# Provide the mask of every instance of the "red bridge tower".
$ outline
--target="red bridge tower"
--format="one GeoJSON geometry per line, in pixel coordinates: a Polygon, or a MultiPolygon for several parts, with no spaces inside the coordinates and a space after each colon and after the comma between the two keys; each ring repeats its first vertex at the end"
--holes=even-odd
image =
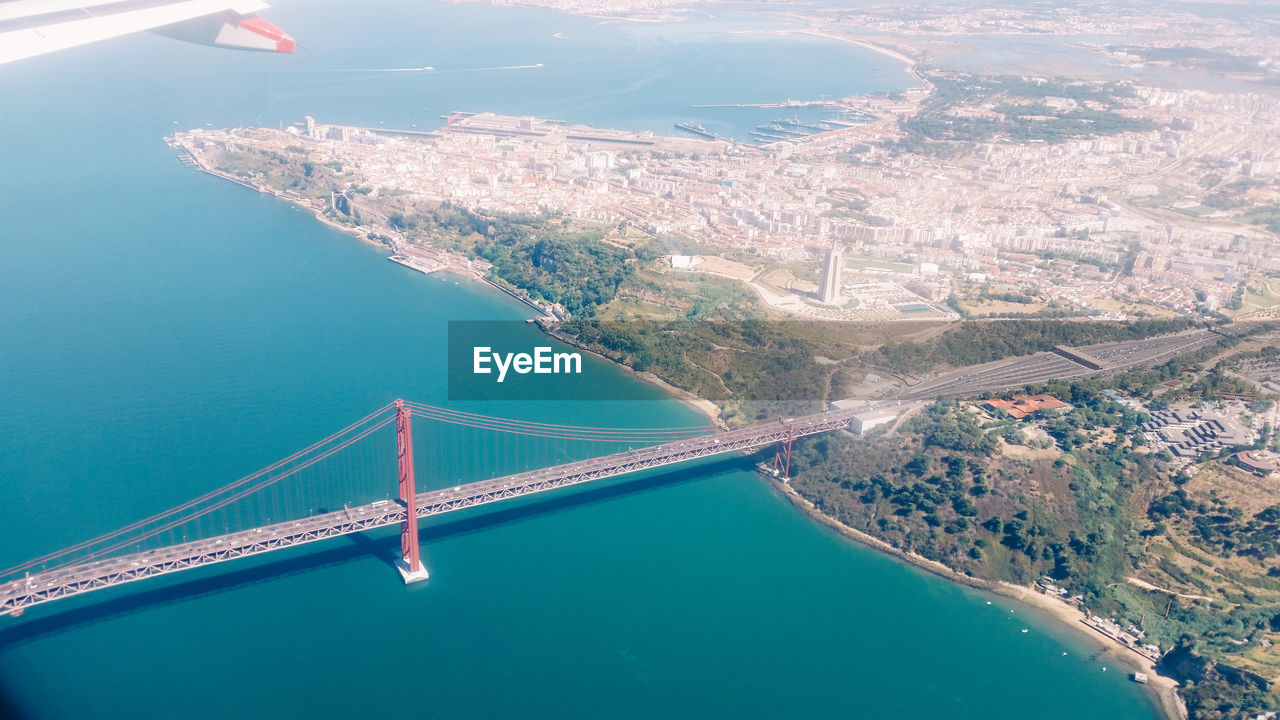
{"type": "Polygon", "coordinates": [[[395,401],[399,488],[399,501],[406,511],[405,519],[401,524],[401,537],[402,557],[396,564],[406,584],[426,580],[428,576],[428,572],[421,562],[419,544],[411,426],[411,416],[409,410],[404,407],[403,399],[395,401]]]}
{"type": "Polygon", "coordinates": [[[781,447],[775,453],[773,473],[774,477],[780,477],[783,483],[789,483],[789,473],[794,427],[794,418],[779,418],[779,422],[787,426],[787,435],[781,447]]]}

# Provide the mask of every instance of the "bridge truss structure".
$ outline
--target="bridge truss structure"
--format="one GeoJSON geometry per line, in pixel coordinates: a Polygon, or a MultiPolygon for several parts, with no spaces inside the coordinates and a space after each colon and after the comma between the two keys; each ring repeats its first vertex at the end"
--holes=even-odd
{"type": "MultiPolygon", "coordinates": [[[[397,565],[407,583],[427,578],[418,543],[418,520],[513,499],[727,453],[746,451],[774,443],[781,444],[775,459],[775,473],[787,477],[793,439],[849,427],[855,410],[838,410],[768,422],[739,429],[707,432],[709,427],[640,429],[573,428],[479,416],[398,400],[369,417],[388,411],[391,415],[366,425],[357,440],[394,421],[397,438],[397,499],[371,503],[124,554],[115,554],[141,537],[155,536],[145,521],[41,557],[6,571],[0,577],[26,573],[0,585],[0,614],[20,615],[26,608],[88,592],[329,539],[399,525],[401,530],[401,556],[397,565]],[[415,491],[411,421],[412,416],[540,437],[570,437],[585,441],[666,440],[656,444],[460,485],[447,490],[415,491]]],[[[157,515],[160,529],[171,528],[188,517],[182,514],[213,493],[157,515]]],[[[235,498],[243,498],[256,486],[242,478],[228,487],[236,489],[235,498]]],[[[247,477],[263,486],[261,472],[247,477]]]]}

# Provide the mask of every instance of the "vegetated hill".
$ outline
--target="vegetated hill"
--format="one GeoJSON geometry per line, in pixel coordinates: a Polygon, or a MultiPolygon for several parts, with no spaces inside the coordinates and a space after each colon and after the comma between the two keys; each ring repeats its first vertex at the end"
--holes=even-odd
{"type": "Polygon", "coordinates": [[[898,122],[905,135],[892,144],[901,151],[950,156],[963,152],[964,146],[1004,139],[1020,142],[1040,142],[1057,143],[1080,137],[1093,137],[1153,129],[1151,121],[1122,114],[1125,98],[1133,95],[1132,88],[1120,83],[1031,82],[1017,76],[981,76],[952,72],[930,72],[930,79],[936,89],[919,112],[898,122]],[[1064,101],[1051,107],[1046,103],[1050,96],[1064,101]]]}
{"type": "Polygon", "coordinates": [[[634,276],[636,262],[652,261],[661,252],[649,242],[637,242],[628,247],[603,241],[607,230],[602,226],[578,223],[563,217],[533,217],[495,213],[484,213],[453,207],[446,203],[435,207],[417,208],[415,212],[392,213],[387,220],[391,226],[412,239],[429,241],[436,246],[459,251],[473,258],[481,258],[493,264],[492,277],[537,299],[561,304],[574,316],[593,315],[616,296],[620,288],[634,276]]]}
{"type": "MultiPolygon", "coordinates": [[[[898,433],[858,437],[843,432],[798,440],[792,456],[792,486],[827,515],[899,548],[943,563],[973,577],[1027,583],[1048,575],[1097,614],[1141,627],[1148,642],[1179,649],[1168,665],[1180,669],[1193,719],[1236,718],[1276,707],[1280,698],[1266,690],[1280,671],[1280,485],[1267,490],[1248,474],[1212,460],[1192,477],[1150,450],[1138,428],[1145,414],[1103,395],[1103,389],[1118,389],[1151,405],[1211,398],[1224,381],[1220,370],[1203,366],[1238,341],[1230,339],[1155,367],[1110,377],[1051,383],[1028,389],[1051,393],[1074,406],[1065,414],[1043,414],[1021,422],[975,401],[938,401],[909,419],[898,433]],[[1174,377],[1184,381],[1176,391],[1163,384],[1174,377]]],[[[1260,443],[1276,443],[1269,428],[1260,443]]]]}
{"type": "MultiPolygon", "coordinates": [[[[1105,449],[1084,444],[1067,454],[1041,434],[1029,441],[1018,421],[985,418],[969,403],[939,401],[911,419],[897,436],[865,438],[836,433],[798,443],[792,457],[793,486],[825,512],[896,547],[942,562],[972,576],[1027,584],[1044,575],[1077,582],[1081,590],[1096,595],[1125,568],[1123,539],[1132,529],[1132,521],[1122,510],[1135,483],[1159,478],[1158,461],[1149,455],[1128,452],[1128,444],[1105,449]]],[[[1078,410],[1093,428],[1121,429],[1137,427],[1138,414],[1106,401],[1078,410]]],[[[1064,437],[1077,431],[1069,426],[1059,431],[1064,437]]]]}

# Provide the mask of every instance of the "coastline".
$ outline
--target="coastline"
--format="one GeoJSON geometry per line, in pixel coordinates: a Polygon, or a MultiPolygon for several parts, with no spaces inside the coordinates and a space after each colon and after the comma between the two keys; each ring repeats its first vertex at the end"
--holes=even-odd
{"type": "Polygon", "coordinates": [[[790,485],[768,477],[768,484],[809,518],[849,539],[946,580],[1014,600],[1056,621],[1060,626],[1100,647],[1128,670],[1147,673],[1149,679],[1144,688],[1162,720],[1187,720],[1187,711],[1184,702],[1177,693],[1178,682],[1156,673],[1153,661],[1135,652],[1123,644],[1091,629],[1084,622],[1085,614],[1064,600],[1041,593],[1032,588],[1001,581],[988,581],[964,575],[939,562],[896,548],[873,536],[844,524],[822,512],[811,502],[799,493],[790,485]]]}
{"type": "Polygon", "coordinates": [[[727,429],[726,425],[721,418],[720,408],[712,402],[671,384],[655,374],[645,371],[639,371],[580,344],[573,337],[541,323],[536,323],[546,335],[605,361],[629,375],[655,386],[664,391],[668,396],[707,418],[718,428],[727,429]]]}
{"type": "MultiPolygon", "coordinates": [[[[636,378],[656,386],[676,400],[708,419],[717,427],[725,428],[719,407],[712,402],[671,384],[651,373],[638,371],[579,344],[572,337],[541,324],[537,323],[540,329],[549,336],[602,359],[636,378]]],[[[196,170],[279,199],[308,211],[320,222],[329,227],[355,238],[361,242],[388,252],[388,258],[395,254],[383,244],[369,239],[367,232],[338,223],[325,216],[323,212],[302,200],[266,188],[258,187],[205,165],[201,158],[186,152],[196,170]]],[[[527,301],[495,284],[480,274],[447,267],[436,271],[460,276],[483,284],[530,309],[536,309],[527,301]]]]}
{"type": "Polygon", "coordinates": [[[933,85],[916,71],[917,64],[916,60],[902,53],[887,47],[852,37],[815,29],[796,29],[794,30],[745,30],[729,31],[733,34],[748,34],[781,36],[798,35],[807,35],[859,46],[900,62],[904,64],[904,71],[924,89],[931,90],[933,85]]]}
{"type": "MultiPolygon", "coordinates": [[[[1013,600],[1048,618],[1069,632],[1096,646],[1123,667],[1126,673],[1144,672],[1149,678],[1143,689],[1161,720],[1187,720],[1188,715],[1185,704],[1177,692],[1179,685],[1177,681],[1157,673],[1154,662],[1120,642],[1101,633],[1085,623],[1086,616],[1081,610],[1062,599],[1042,593],[1032,587],[1018,585],[1004,581],[989,581],[964,575],[941,563],[894,547],[871,535],[844,524],[825,514],[788,484],[768,477],[768,484],[810,519],[835,531],[848,539],[945,580],[1013,600]]],[[[629,374],[662,389],[673,398],[712,420],[718,426],[724,427],[715,404],[694,394],[670,384],[654,374],[636,370],[576,343],[573,338],[542,325],[543,332],[554,338],[609,362],[629,374]]]]}
{"type": "MultiPolygon", "coordinates": [[[[873,536],[843,524],[820,511],[792,487],[775,480],[770,484],[798,509],[811,519],[834,530],[849,539],[946,580],[1015,600],[1058,621],[1060,625],[1099,646],[1127,668],[1147,673],[1150,679],[1145,689],[1163,720],[1186,720],[1187,714],[1184,703],[1178,695],[1176,682],[1155,672],[1154,663],[1122,644],[1091,629],[1083,623],[1084,613],[1060,599],[1042,594],[1031,588],[1001,581],[988,581],[966,576],[941,563],[896,548],[873,536]]],[[[631,375],[660,388],[669,396],[705,417],[718,427],[725,427],[718,407],[710,401],[670,384],[652,373],[636,370],[579,344],[571,337],[539,323],[540,329],[549,336],[607,361],[631,375]]],[[[195,169],[305,208],[322,223],[387,252],[386,245],[369,239],[366,231],[335,222],[314,206],[299,198],[293,198],[268,188],[257,187],[204,165],[197,157],[195,169]]],[[[897,54],[856,40],[828,35],[815,31],[760,31],[771,34],[809,34],[861,45],[892,56],[897,54]]],[[[446,268],[441,271],[480,281],[507,295],[511,295],[479,275],[446,268]]],[[[914,64],[904,56],[898,57],[908,63],[908,73],[915,77],[914,64]]]]}
{"type": "MultiPolygon", "coordinates": [[[[369,239],[367,232],[362,234],[358,229],[337,223],[324,216],[323,211],[309,204],[302,199],[291,197],[271,188],[256,185],[206,165],[203,158],[183,148],[178,157],[190,159],[190,167],[207,174],[292,204],[310,213],[320,222],[353,237],[366,244],[386,250],[387,246],[369,239]]],[[[166,138],[170,147],[176,148],[181,146],[166,138]]]]}

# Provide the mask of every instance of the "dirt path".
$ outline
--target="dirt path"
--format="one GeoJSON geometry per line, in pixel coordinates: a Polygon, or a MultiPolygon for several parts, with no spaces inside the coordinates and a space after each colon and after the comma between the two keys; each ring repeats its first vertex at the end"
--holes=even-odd
{"type": "Polygon", "coordinates": [[[1130,576],[1126,578],[1126,582],[1146,590],[1151,591],[1158,592],[1186,599],[1212,601],[1216,599],[1203,595],[1185,594],[1160,587],[1138,578],[1130,576]]]}

